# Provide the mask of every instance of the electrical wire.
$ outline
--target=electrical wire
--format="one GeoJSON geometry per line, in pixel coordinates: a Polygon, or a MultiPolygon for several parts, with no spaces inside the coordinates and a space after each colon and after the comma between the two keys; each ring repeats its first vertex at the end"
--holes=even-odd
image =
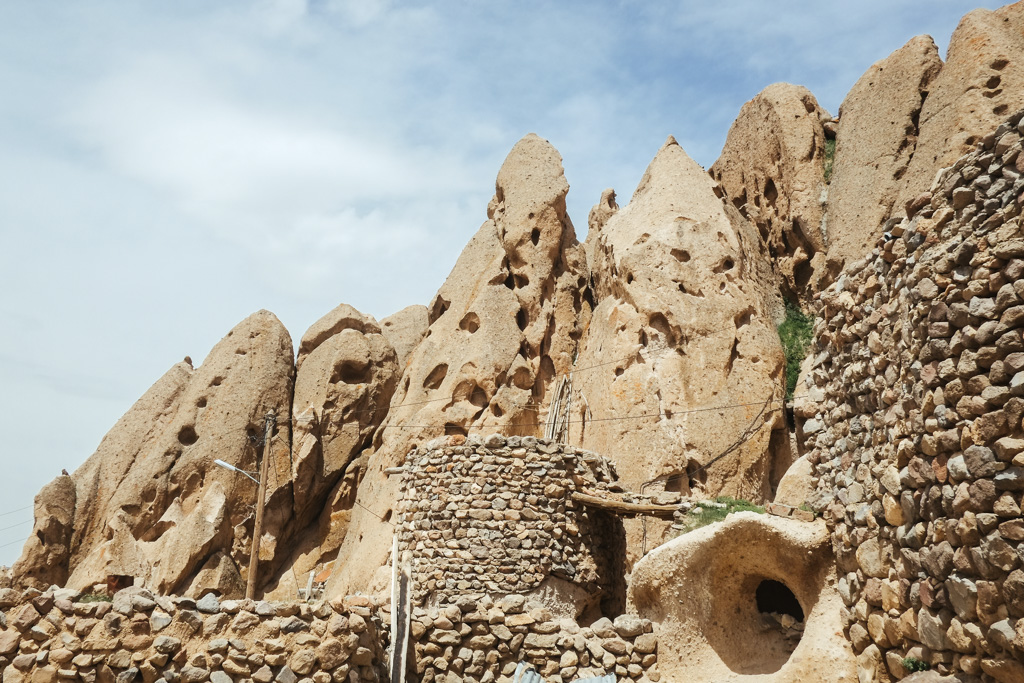
{"type": "Polygon", "coordinates": [[[25,510],[32,508],[35,505],[27,505],[27,506],[9,511],[8,512],[0,513],[0,517],[9,515],[25,510]]]}
{"type": "MultiPolygon", "coordinates": [[[[623,357],[603,362],[559,372],[552,376],[552,381],[558,378],[591,370],[597,368],[620,363],[633,359],[646,347],[642,347],[635,352],[623,357]]],[[[453,402],[457,400],[466,400],[445,396],[438,398],[400,404],[389,408],[387,412],[392,413],[403,408],[442,402],[453,402]]],[[[668,348],[644,360],[654,361],[678,351],[674,348],[668,348]]],[[[378,412],[379,408],[369,408],[345,412],[346,416],[378,412]]],[[[293,416],[290,420],[294,424],[299,419],[293,416]]]]}
{"type": "MultiPolygon", "coordinates": [[[[565,424],[571,424],[620,421],[656,417],[672,417],[703,412],[711,412],[741,407],[747,407],[764,404],[763,400],[755,402],[738,403],[676,411],[648,413],[638,415],[572,420],[568,420],[565,424]]],[[[466,428],[466,425],[387,425],[387,428],[400,429],[443,429],[455,426],[466,428]]],[[[501,425],[496,425],[495,428],[507,429],[514,428],[543,426],[547,422],[521,422],[501,425]]],[[[780,399],[769,399],[775,401],[780,399]]],[[[772,410],[779,410],[779,407],[772,410]]]]}
{"type": "Polygon", "coordinates": [[[0,528],[0,532],[16,528],[33,522],[33,518],[19,523],[9,526],[2,528],[0,528]]]}

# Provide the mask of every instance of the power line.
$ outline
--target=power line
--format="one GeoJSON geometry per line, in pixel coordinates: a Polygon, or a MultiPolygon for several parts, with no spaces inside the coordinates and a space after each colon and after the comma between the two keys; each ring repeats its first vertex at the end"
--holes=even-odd
{"type": "MultiPolygon", "coordinates": [[[[634,353],[615,359],[587,366],[572,368],[566,371],[559,372],[552,376],[552,381],[560,377],[587,371],[597,368],[628,361],[638,355],[646,347],[642,347],[634,353]]],[[[388,414],[393,413],[403,408],[448,401],[463,400],[466,399],[456,399],[454,395],[420,401],[404,403],[388,408],[388,414]]],[[[647,359],[652,361],[676,352],[676,348],[668,348],[663,351],[652,356],[647,359]]],[[[352,415],[378,412],[379,408],[348,411],[347,415],[352,415]]],[[[292,416],[289,421],[295,423],[299,418],[292,416]]]]}
{"type": "MultiPolygon", "coordinates": [[[[597,422],[607,422],[649,418],[650,417],[672,417],[703,412],[710,412],[734,408],[764,405],[764,401],[729,404],[675,411],[669,411],[636,415],[572,420],[568,420],[565,424],[587,424],[597,422]]],[[[442,429],[454,426],[468,428],[468,425],[387,425],[386,428],[403,429],[442,429]]],[[[521,427],[533,427],[545,425],[547,422],[522,422],[495,426],[495,428],[505,429],[521,427]]],[[[781,399],[769,399],[770,403],[781,399]]],[[[772,408],[773,412],[781,408],[772,408]]]]}
{"type": "Polygon", "coordinates": [[[24,507],[9,511],[8,512],[0,513],[0,517],[6,516],[18,512],[32,508],[35,505],[29,505],[24,507]]]}
{"type": "Polygon", "coordinates": [[[35,520],[30,519],[4,528],[0,528],[0,532],[16,528],[25,524],[31,523],[35,520]]]}
{"type": "Polygon", "coordinates": [[[380,521],[394,527],[396,526],[388,520],[374,512],[374,511],[361,504],[357,501],[353,501],[355,505],[359,507],[368,512],[380,521]]]}
{"type": "Polygon", "coordinates": [[[4,548],[18,543],[22,543],[29,539],[31,536],[23,538],[0,545],[0,548],[4,548]]]}

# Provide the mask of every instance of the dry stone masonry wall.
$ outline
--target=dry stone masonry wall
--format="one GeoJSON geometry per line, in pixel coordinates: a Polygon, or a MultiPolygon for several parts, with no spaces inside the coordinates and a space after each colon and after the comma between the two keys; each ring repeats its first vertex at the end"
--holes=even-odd
{"type": "Polygon", "coordinates": [[[817,505],[832,528],[848,635],[856,651],[863,681],[904,677],[903,658],[922,659],[940,672],[962,672],[1007,681],[1024,680],[1024,520],[1020,519],[1024,478],[1024,238],[1020,215],[1024,189],[1021,114],[1016,114],[937,178],[931,190],[906,204],[907,217],[891,218],[873,254],[849,268],[820,298],[811,371],[797,403],[802,442],[817,475],[817,505]]]}
{"type": "Polygon", "coordinates": [[[77,591],[61,589],[47,591],[0,589],[0,671],[3,683],[226,683],[241,681],[257,683],[354,683],[386,680],[379,622],[370,599],[357,596],[316,604],[237,600],[219,600],[210,594],[199,600],[157,596],[144,589],[130,587],[115,594],[112,601],[84,602],[77,591]]]}
{"type": "Polygon", "coordinates": [[[622,680],[659,681],[656,663],[657,640],[650,620],[623,614],[625,582],[620,572],[625,540],[621,522],[607,512],[588,509],[572,498],[574,491],[599,495],[614,487],[614,473],[605,459],[593,453],[542,439],[494,434],[486,437],[458,436],[436,439],[410,453],[405,463],[397,527],[399,551],[410,570],[414,607],[410,624],[416,679],[423,681],[510,681],[520,661],[533,666],[546,680],[559,681],[614,673],[622,680]]]}
{"type": "Polygon", "coordinates": [[[618,680],[660,681],[656,660],[657,640],[650,620],[631,615],[620,615],[612,621],[604,616],[588,626],[581,627],[574,619],[560,619],[539,603],[528,602],[523,596],[509,595],[496,602],[488,597],[478,600],[467,597],[441,608],[415,609],[411,625],[414,644],[416,679],[423,683],[464,681],[486,683],[511,681],[519,661],[529,664],[548,681],[568,681],[614,673],[618,680]]]}
{"type": "Polygon", "coordinates": [[[444,605],[463,595],[529,594],[546,589],[568,591],[568,616],[576,616],[583,610],[575,606],[587,595],[608,602],[625,593],[618,558],[613,557],[616,534],[624,545],[621,524],[603,512],[588,510],[571,497],[575,491],[597,492],[612,482],[609,464],[596,454],[536,438],[493,434],[485,438],[456,436],[430,441],[424,448],[411,451],[406,461],[397,529],[399,552],[409,551],[414,600],[419,605],[444,605]]]}

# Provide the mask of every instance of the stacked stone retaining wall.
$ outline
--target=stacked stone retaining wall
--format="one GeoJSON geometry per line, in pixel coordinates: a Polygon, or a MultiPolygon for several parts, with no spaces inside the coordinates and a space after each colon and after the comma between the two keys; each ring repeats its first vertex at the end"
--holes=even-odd
{"type": "Polygon", "coordinates": [[[415,674],[422,683],[443,682],[505,683],[511,680],[520,660],[530,665],[548,681],[569,681],[612,673],[621,681],[660,681],[657,665],[657,640],[651,621],[631,615],[620,615],[613,620],[602,618],[583,628],[573,619],[559,619],[547,608],[527,602],[523,596],[511,595],[499,600],[463,598],[440,608],[414,610],[412,625],[415,674]]]}
{"type": "Polygon", "coordinates": [[[116,593],[112,601],[83,601],[77,592],[68,590],[19,592],[6,588],[0,591],[0,669],[3,683],[232,683],[236,681],[259,683],[354,683],[386,680],[379,623],[369,598],[352,597],[325,603],[277,603],[247,600],[218,600],[211,595],[199,600],[156,596],[143,589],[128,589],[116,593]]]}
{"type": "Polygon", "coordinates": [[[848,635],[858,655],[863,680],[889,680],[906,676],[905,657],[926,662],[941,673],[958,672],[1004,681],[1024,681],[1024,520],[1020,517],[1024,480],[1024,238],[1020,216],[1024,183],[1021,114],[1017,114],[936,179],[932,191],[907,204],[907,217],[890,219],[886,234],[869,258],[850,266],[820,298],[809,377],[797,390],[801,438],[817,478],[817,507],[832,526],[848,635]]]}

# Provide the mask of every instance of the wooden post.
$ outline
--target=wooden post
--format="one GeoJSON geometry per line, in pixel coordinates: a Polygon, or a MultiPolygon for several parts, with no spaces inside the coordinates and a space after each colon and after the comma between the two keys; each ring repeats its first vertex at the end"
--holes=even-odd
{"type": "Polygon", "coordinates": [[[256,512],[246,591],[246,599],[253,599],[257,583],[259,551],[262,532],[266,487],[270,457],[270,449],[273,426],[276,422],[276,417],[273,412],[268,412],[265,417],[263,455],[260,471],[256,512]]]}

